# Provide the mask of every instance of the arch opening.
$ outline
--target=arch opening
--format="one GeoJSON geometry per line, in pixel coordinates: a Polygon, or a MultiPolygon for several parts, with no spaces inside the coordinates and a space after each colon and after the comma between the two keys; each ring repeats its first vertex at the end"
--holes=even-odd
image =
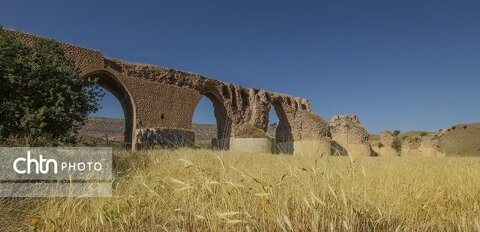
{"type": "Polygon", "coordinates": [[[228,115],[222,100],[218,96],[211,92],[201,92],[202,98],[197,105],[193,117],[196,145],[202,147],[216,149],[228,149],[232,122],[228,115]],[[211,114],[213,110],[213,115],[211,114]]]}
{"type": "MultiPolygon", "coordinates": [[[[84,76],[80,79],[88,80],[92,80],[96,83],[94,85],[99,87],[104,90],[105,94],[109,101],[103,101],[102,103],[110,104],[115,104],[114,100],[117,100],[121,107],[121,111],[123,112],[123,119],[109,119],[111,118],[105,119],[97,120],[96,128],[90,128],[93,130],[97,130],[102,136],[106,141],[108,146],[115,146],[115,141],[119,138],[113,133],[123,133],[122,139],[118,142],[120,147],[127,149],[134,149],[134,122],[133,124],[134,116],[134,109],[133,102],[130,95],[124,86],[117,79],[113,74],[105,71],[97,71],[84,76]],[[123,132],[118,132],[121,128],[122,120],[123,122],[123,132]]],[[[111,105],[106,107],[112,109],[111,105]]],[[[101,105],[102,109],[105,105],[101,105]]],[[[112,116],[116,114],[108,114],[112,116]]],[[[112,110],[118,110],[117,108],[112,110]]]]}
{"type": "Polygon", "coordinates": [[[274,153],[283,154],[293,154],[294,150],[292,128],[288,119],[287,114],[284,107],[281,102],[277,101],[270,104],[269,111],[269,116],[267,133],[274,138],[274,153]],[[272,105],[274,110],[272,112],[272,105]]]}

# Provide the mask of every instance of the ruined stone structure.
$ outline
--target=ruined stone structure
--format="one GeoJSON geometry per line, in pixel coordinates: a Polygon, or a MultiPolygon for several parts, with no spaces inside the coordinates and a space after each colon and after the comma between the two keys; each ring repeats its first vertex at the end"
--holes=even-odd
{"type": "Polygon", "coordinates": [[[431,133],[423,136],[417,136],[407,137],[403,139],[402,147],[401,152],[401,156],[412,156],[435,157],[443,157],[447,155],[440,150],[438,143],[439,143],[438,136],[441,133],[435,134],[437,133],[431,133]]]}
{"type": "Polygon", "coordinates": [[[372,147],[373,151],[377,153],[379,156],[386,157],[395,157],[400,155],[400,153],[393,148],[392,145],[397,137],[391,132],[389,131],[383,131],[380,135],[380,141],[377,145],[373,146],[372,147]]]}
{"type": "MultiPolygon", "coordinates": [[[[329,129],[327,124],[311,111],[309,100],[253,88],[245,88],[239,85],[222,82],[196,74],[150,65],[129,63],[105,57],[98,51],[84,48],[73,45],[57,42],[64,51],[68,58],[73,60],[81,72],[81,79],[87,79],[96,78],[99,85],[105,88],[118,98],[122,105],[126,120],[125,143],[130,145],[134,149],[160,145],[165,146],[189,145],[193,142],[192,119],[194,111],[202,95],[207,97],[213,102],[218,131],[216,144],[222,148],[228,148],[228,140],[236,136],[236,132],[245,125],[251,125],[266,131],[268,126],[268,115],[272,105],[280,120],[276,134],[275,141],[284,144],[291,144],[290,153],[294,150],[293,142],[325,137],[329,135],[329,129]]],[[[0,29],[1,33],[11,34],[27,44],[31,44],[40,37],[5,29],[0,29]]]]}
{"type": "Polygon", "coordinates": [[[342,155],[346,152],[351,155],[358,156],[371,156],[371,151],[370,146],[368,143],[368,139],[369,135],[366,129],[362,127],[358,118],[356,114],[346,114],[342,115],[338,115],[332,116],[329,123],[332,140],[336,142],[338,145],[333,147],[336,148],[336,152],[342,155]]]}

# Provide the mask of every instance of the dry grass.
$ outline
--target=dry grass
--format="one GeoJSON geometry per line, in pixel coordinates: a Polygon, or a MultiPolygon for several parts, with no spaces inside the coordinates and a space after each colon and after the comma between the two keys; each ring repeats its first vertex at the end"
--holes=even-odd
{"type": "Polygon", "coordinates": [[[55,231],[192,231],[387,231],[480,231],[480,158],[365,158],[351,159],[347,157],[310,157],[257,154],[233,154],[229,152],[198,150],[161,150],[142,153],[135,157],[125,153],[118,153],[115,162],[116,174],[114,198],[100,198],[4,199],[0,207],[3,230],[27,228],[32,218],[38,218],[40,230],[55,231]]]}

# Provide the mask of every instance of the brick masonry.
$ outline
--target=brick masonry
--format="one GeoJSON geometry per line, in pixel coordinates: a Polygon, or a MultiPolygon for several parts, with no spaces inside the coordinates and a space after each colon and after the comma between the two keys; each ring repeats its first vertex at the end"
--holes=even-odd
{"type": "MultiPolygon", "coordinates": [[[[266,131],[268,126],[268,114],[270,110],[275,110],[280,120],[277,131],[276,140],[280,142],[288,142],[329,137],[329,124],[311,111],[309,100],[284,94],[269,92],[261,89],[251,88],[245,88],[239,85],[224,82],[192,73],[150,65],[130,63],[105,57],[98,51],[56,41],[68,57],[74,61],[76,65],[81,71],[81,79],[98,78],[98,83],[111,92],[119,99],[125,112],[126,126],[126,143],[131,144],[133,149],[140,147],[162,145],[166,140],[161,136],[172,138],[173,134],[179,135],[178,141],[185,145],[192,142],[192,119],[194,111],[202,95],[208,97],[214,104],[214,113],[217,120],[218,138],[225,139],[236,136],[236,132],[245,125],[252,125],[266,131]]],[[[44,38],[8,29],[1,29],[0,32],[13,35],[27,44],[31,44],[36,40],[44,38]]]]}

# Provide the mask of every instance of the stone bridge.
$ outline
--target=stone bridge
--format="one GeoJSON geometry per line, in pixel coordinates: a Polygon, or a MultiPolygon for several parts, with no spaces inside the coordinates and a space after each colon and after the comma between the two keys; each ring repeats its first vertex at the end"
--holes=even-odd
{"type": "MultiPolygon", "coordinates": [[[[119,99],[123,108],[126,124],[125,141],[133,150],[160,145],[188,145],[194,143],[194,133],[192,129],[192,118],[196,107],[201,97],[206,95],[213,103],[218,131],[214,144],[218,147],[227,149],[231,141],[238,137],[239,131],[246,126],[253,127],[266,131],[269,123],[268,119],[269,111],[273,107],[279,119],[279,123],[274,140],[276,144],[286,144],[287,152],[291,153],[300,147],[294,143],[298,142],[330,137],[328,123],[312,112],[309,100],[301,98],[254,88],[246,88],[236,84],[227,83],[197,74],[149,65],[131,63],[105,57],[101,52],[61,42],[56,42],[64,51],[68,58],[72,59],[81,71],[81,79],[97,78],[98,84],[106,89],[119,99]]],[[[1,32],[11,34],[27,44],[31,44],[35,40],[44,38],[8,29],[1,29],[1,32]]]]}

